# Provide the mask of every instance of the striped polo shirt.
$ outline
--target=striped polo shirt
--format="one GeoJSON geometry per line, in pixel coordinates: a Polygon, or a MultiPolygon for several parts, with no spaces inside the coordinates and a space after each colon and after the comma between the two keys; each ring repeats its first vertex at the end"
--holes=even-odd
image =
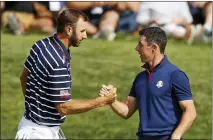
{"type": "Polygon", "coordinates": [[[62,116],[57,112],[55,104],[59,102],[66,102],[70,100],[71,86],[70,55],[69,51],[67,51],[64,45],[58,38],[55,34],[53,36],[37,41],[32,47],[29,55],[24,65],[28,70],[29,74],[27,77],[27,83],[25,99],[25,111],[24,115],[26,119],[30,120],[40,125],[50,126],[58,126],[65,121],[66,116],[62,116]]]}

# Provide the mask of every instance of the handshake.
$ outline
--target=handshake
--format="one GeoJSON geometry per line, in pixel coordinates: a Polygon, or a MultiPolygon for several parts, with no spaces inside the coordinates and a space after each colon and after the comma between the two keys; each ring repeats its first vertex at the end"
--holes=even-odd
{"type": "Polygon", "coordinates": [[[117,97],[117,93],[116,95],[117,88],[116,88],[111,85],[105,86],[107,85],[102,85],[102,87],[99,93],[100,98],[102,98],[104,103],[104,105],[109,105],[113,103],[113,101],[114,103],[117,97]]]}

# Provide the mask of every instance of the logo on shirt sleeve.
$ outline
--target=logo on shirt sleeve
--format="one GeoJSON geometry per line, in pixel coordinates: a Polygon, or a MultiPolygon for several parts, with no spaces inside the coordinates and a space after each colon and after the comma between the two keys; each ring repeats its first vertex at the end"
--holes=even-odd
{"type": "Polygon", "coordinates": [[[163,81],[158,81],[156,85],[158,88],[164,87],[163,86],[163,81]]]}
{"type": "Polygon", "coordinates": [[[69,91],[67,90],[60,90],[60,98],[65,99],[69,98],[70,96],[69,91]]]}

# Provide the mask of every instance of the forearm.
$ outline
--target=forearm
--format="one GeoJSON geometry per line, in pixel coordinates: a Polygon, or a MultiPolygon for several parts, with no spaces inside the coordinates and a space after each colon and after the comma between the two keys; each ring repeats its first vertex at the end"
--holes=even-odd
{"type": "Polygon", "coordinates": [[[178,126],[175,130],[172,135],[172,139],[177,139],[181,138],[186,131],[190,128],[196,117],[196,113],[197,112],[193,111],[186,110],[183,114],[181,118],[180,122],[178,126]]]}
{"type": "Polygon", "coordinates": [[[128,106],[124,103],[117,100],[115,102],[110,105],[113,111],[119,116],[125,119],[128,119],[128,114],[129,110],[128,106]]]}
{"type": "Polygon", "coordinates": [[[101,107],[107,104],[103,99],[103,97],[97,97],[99,98],[84,100],[72,100],[65,103],[61,104],[60,108],[60,113],[63,115],[76,114],[86,112],[95,108],[101,107]]]}

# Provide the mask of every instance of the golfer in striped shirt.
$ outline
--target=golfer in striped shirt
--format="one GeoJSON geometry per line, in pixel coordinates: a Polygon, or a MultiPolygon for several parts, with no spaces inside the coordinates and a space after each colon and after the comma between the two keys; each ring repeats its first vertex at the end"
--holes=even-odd
{"type": "Polygon", "coordinates": [[[72,9],[65,9],[57,18],[57,33],[50,37],[40,40],[33,44],[28,57],[24,64],[24,69],[22,73],[20,78],[23,92],[25,99],[25,111],[23,116],[20,122],[18,127],[18,131],[16,135],[16,139],[65,139],[64,135],[59,126],[65,121],[67,115],[71,114],[75,114],[85,112],[95,108],[110,104],[115,101],[117,95],[111,93],[106,97],[98,97],[94,99],[82,100],[75,100],[71,99],[71,89],[72,79],[70,67],[70,53],[69,49],[71,46],[76,47],[80,46],[81,41],[87,38],[86,30],[86,26],[88,19],[85,14],[79,11],[72,9]]]}

